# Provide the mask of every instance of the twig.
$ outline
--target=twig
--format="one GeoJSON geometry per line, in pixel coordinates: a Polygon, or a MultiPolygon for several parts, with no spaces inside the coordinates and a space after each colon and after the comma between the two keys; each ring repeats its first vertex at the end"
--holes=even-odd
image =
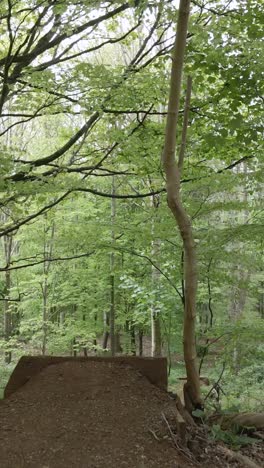
{"type": "Polygon", "coordinates": [[[161,439],[156,435],[155,431],[151,430],[153,429],[148,429],[148,430],[153,436],[156,440],[160,442],[161,439]]]}
{"type": "Polygon", "coordinates": [[[217,381],[218,382],[215,382],[209,391],[204,399],[205,402],[207,399],[211,394],[213,390],[219,386],[219,382],[221,381],[223,374],[225,370],[226,363],[224,361],[223,366],[223,367],[219,377],[217,381]]]}
{"type": "Polygon", "coordinates": [[[179,447],[176,441],[176,439],[174,433],[173,433],[171,428],[165,415],[162,411],[161,413],[162,417],[165,422],[166,425],[168,429],[172,440],[177,449],[179,449],[179,447]]]}
{"type": "Polygon", "coordinates": [[[194,462],[199,465],[199,464],[188,450],[188,449],[180,447],[176,440],[176,438],[174,434],[164,413],[162,411],[161,413],[162,417],[169,431],[172,441],[174,445],[183,455],[188,461],[194,462]]]}

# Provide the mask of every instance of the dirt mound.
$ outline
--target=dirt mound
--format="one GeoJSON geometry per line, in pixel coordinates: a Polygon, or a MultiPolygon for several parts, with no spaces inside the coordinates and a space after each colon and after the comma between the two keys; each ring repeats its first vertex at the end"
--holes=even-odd
{"type": "Polygon", "coordinates": [[[132,467],[167,467],[186,466],[168,439],[162,439],[162,435],[166,436],[166,429],[161,417],[162,411],[169,415],[173,412],[174,404],[167,394],[151,384],[138,372],[131,368],[112,363],[95,362],[79,363],[66,362],[62,364],[50,366],[34,377],[18,391],[2,403],[0,410],[0,459],[1,468],[13,468],[24,467],[41,468],[132,467]],[[154,434],[159,434],[160,442],[156,440],[154,434]]]}
{"type": "MultiPolygon", "coordinates": [[[[180,467],[184,468],[197,466],[196,462],[186,458],[186,454],[174,446],[161,413],[172,426],[175,419],[175,402],[168,394],[152,384],[136,370],[124,365],[111,362],[67,362],[47,367],[11,396],[0,404],[0,468],[122,468],[173,468],[180,467]]],[[[208,467],[226,467],[230,465],[211,450],[211,446],[202,449],[199,466],[208,467]]]]}

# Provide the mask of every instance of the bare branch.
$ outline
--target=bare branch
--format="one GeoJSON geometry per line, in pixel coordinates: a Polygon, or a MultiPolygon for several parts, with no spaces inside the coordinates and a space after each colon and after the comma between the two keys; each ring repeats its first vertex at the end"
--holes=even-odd
{"type": "Polygon", "coordinates": [[[0,268],[0,272],[7,271],[17,270],[26,268],[41,264],[48,262],[50,263],[53,262],[63,261],[67,261],[80,258],[88,257],[92,255],[95,251],[92,251],[92,252],[74,255],[73,256],[65,257],[47,258],[34,262],[26,264],[14,266],[9,266],[0,268]]]}
{"type": "Polygon", "coordinates": [[[43,214],[58,204],[68,196],[68,195],[73,192],[70,190],[65,193],[54,201],[43,207],[39,210],[31,215],[30,215],[23,219],[18,221],[12,225],[11,226],[3,227],[0,231],[0,237],[11,233],[16,231],[22,226],[26,224],[36,218],[42,214],[43,214]]]}

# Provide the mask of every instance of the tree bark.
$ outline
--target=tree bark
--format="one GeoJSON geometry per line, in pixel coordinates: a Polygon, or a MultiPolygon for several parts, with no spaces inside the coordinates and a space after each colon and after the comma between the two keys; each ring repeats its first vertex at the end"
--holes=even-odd
{"type": "MultiPolygon", "coordinates": [[[[152,286],[154,293],[154,298],[151,309],[151,349],[152,357],[156,357],[161,356],[162,352],[161,335],[161,327],[160,312],[158,307],[157,309],[157,300],[159,299],[159,295],[158,291],[160,282],[160,272],[156,268],[152,266],[152,273],[151,271],[152,279],[152,286]]],[[[160,249],[160,242],[158,239],[154,239],[152,243],[152,254],[153,258],[158,258],[160,249]]],[[[153,198],[153,206],[157,209],[159,204],[155,204],[155,200],[153,198]]]]}
{"type": "MultiPolygon", "coordinates": [[[[180,190],[180,176],[183,165],[184,150],[186,142],[186,131],[182,136],[182,144],[180,149],[179,160],[177,164],[175,155],[176,149],[176,135],[178,120],[180,101],[182,76],[184,59],[187,37],[188,21],[190,8],[190,0],[181,0],[180,2],[176,38],[173,52],[172,61],[170,91],[165,136],[165,142],[163,154],[163,165],[166,177],[167,199],[168,205],[175,219],[183,242],[184,252],[184,276],[185,294],[184,317],[184,329],[183,334],[184,356],[187,377],[187,381],[184,388],[185,404],[188,411],[201,407],[201,400],[200,385],[196,351],[195,336],[196,297],[197,285],[197,266],[195,245],[190,220],[182,204],[180,190]]],[[[185,108],[188,118],[188,89],[185,108]]]]}
{"type": "Polygon", "coordinates": [[[131,353],[132,355],[136,355],[136,341],[135,328],[135,324],[131,321],[130,320],[130,325],[129,329],[131,340],[131,353]]]}
{"type": "Polygon", "coordinates": [[[103,350],[106,350],[107,348],[108,341],[109,335],[109,312],[104,312],[104,332],[102,346],[103,350]]]}
{"type": "Polygon", "coordinates": [[[42,340],[41,349],[42,355],[46,354],[47,343],[48,331],[48,322],[50,315],[49,316],[48,297],[49,290],[48,280],[48,276],[51,263],[48,259],[52,257],[54,237],[55,231],[55,224],[56,223],[52,222],[51,227],[51,231],[49,240],[47,237],[48,232],[50,228],[49,226],[46,226],[47,216],[45,216],[44,233],[44,248],[43,255],[44,259],[43,268],[43,274],[44,278],[41,285],[42,293],[43,304],[42,317],[42,340]]]}
{"type": "Polygon", "coordinates": [[[143,356],[143,331],[141,330],[140,329],[138,333],[139,349],[139,356],[143,356]]]}
{"type": "MultiPolygon", "coordinates": [[[[250,270],[240,263],[237,263],[234,268],[233,275],[236,280],[236,284],[234,286],[231,290],[231,306],[229,315],[231,320],[235,323],[240,319],[242,315],[245,308],[246,303],[248,294],[248,283],[250,279],[250,270]]],[[[236,374],[240,371],[240,364],[241,348],[239,345],[239,340],[236,338],[234,341],[233,356],[233,369],[236,374]]],[[[239,173],[243,172],[246,177],[247,175],[247,167],[245,163],[241,165],[241,168],[235,168],[234,172],[239,174],[239,173]]],[[[242,211],[242,222],[247,225],[249,214],[247,209],[242,211]]],[[[242,198],[246,207],[248,202],[247,190],[245,187],[242,193],[242,198]]],[[[243,243],[238,240],[237,247],[243,251],[243,243]]],[[[238,198],[240,201],[240,194],[238,198]]]]}
{"type": "MultiPolygon", "coordinates": [[[[115,338],[115,277],[114,273],[115,261],[115,255],[113,250],[110,254],[110,313],[109,315],[110,327],[111,355],[114,356],[116,351],[115,338]]],[[[115,234],[114,227],[116,212],[116,199],[113,197],[111,200],[111,220],[112,230],[111,235],[113,247],[115,242],[115,234]]],[[[112,180],[112,194],[115,195],[115,179],[113,175],[112,180]]]]}
{"type": "MultiPolygon", "coordinates": [[[[11,278],[11,272],[6,270],[5,275],[5,289],[4,312],[4,334],[6,343],[8,344],[12,333],[12,316],[10,308],[10,300],[11,278]]],[[[4,236],[3,242],[4,240],[5,261],[7,266],[9,266],[11,261],[12,250],[13,244],[13,238],[8,236],[4,236]]],[[[6,350],[4,359],[6,364],[10,364],[12,359],[12,354],[11,350],[6,350]]]]}
{"type": "MultiPolygon", "coordinates": [[[[11,315],[9,297],[11,284],[11,280],[10,271],[6,271],[5,274],[5,291],[4,312],[4,328],[5,340],[7,344],[9,340],[12,332],[12,326],[11,315]]],[[[12,359],[12,354],[11,350],[6,350],[5,353],[5,363],[10,364],[12,359]]]]}

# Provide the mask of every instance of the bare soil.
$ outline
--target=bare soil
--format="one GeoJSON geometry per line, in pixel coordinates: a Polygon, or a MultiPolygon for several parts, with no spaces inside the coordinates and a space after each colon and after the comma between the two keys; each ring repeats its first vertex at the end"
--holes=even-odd
{"type": "Polygon", "coordinates": [[[0,468],[145,468],[208,467],[221,468],[232,466],[221,455],[213,443],[207,442],[197,434],[189,442],[196,456],[192,455],[189,449],[184,450],[173,441],[169,430],[162,416],[164,414],[172,430],[175,419],[175,402],[168,394],[150,383],[146,378],[130,367],[115,363],[95,362],[66,362],[61,364],[51,365],[34,377],[16,392],[0,404],[0,468]]]}

